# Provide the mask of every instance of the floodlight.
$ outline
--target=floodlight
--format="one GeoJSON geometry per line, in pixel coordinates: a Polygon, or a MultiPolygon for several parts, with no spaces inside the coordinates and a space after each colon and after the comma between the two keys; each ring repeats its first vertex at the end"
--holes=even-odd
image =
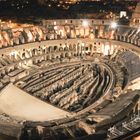
{"type": "Polygon", "coordinates": [[[56,26],[54,26],[54,30],[57,30],[59,28],[56,26]]]}
{"type": "Polygon", "coordinates": [[[87,20],[84,20],[82,24],[84,27],[88,27],[89,24],[87,20]]]}
{"type": "Polygon", "coordinates": [[[111,24],[111,28],[115,29],[116,27],[117,29],[117,25],[118,26],[116,22],[112,22],[111,24]]]}

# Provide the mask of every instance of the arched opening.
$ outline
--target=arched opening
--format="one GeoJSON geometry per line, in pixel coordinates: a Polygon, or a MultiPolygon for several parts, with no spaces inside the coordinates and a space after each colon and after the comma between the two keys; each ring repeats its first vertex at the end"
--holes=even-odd
{"type": "Polygon", "coordinates": [[[26,56],[25,52],[23,53],[22,54],[22,58],[26,58],[26,56]]]}
{"type": "Polygon", "coordinates": [[[54,46],[54,51],[57,51],[58,50],[58,46],[54,46]]]}
{"type": "Polygon", "coordinates": [[[71,43],[69,46],[69,50],[72,51],[72,48],[73,50],[71,43]]]}
{"type": "Polygon", "coordinates": [[[56,59],[59,59],[60,57],[61,56],[56,56],[56,59]]]}
{"type": "Polygon", "coordinates": [[[76,51],[76,44],[74,44],[73,47],[73,51],[76,51]]]}
{"type": "Polygon", "coordinates": [[[61,47],[60,46],[59,51],[63,51],[63,48],[61,47]]]}
{"type": "Polygon", "coordinates": [[[53,59],[55,59],[55,54],[52,54],[51,57],[53,59]]]}
{"type": "Polygon", "coordinates": [[[65,54],[63,53],[61,53],[60,58],[64,58],[65,56],[65,54]]]}
{"type": "Polygon", "coordinates": [[[69,52],[65,53],[65,57],[69,57],[69,53],[67,53],[69,52]]]}
{"type": "Polygon", "coordinates": [[[34,49],[33,48],[32,53],[33,56],[36,55],[36,49],[34,49]]]}
{"type": "Polygon", "coordinates": [[[68,51],[68,47],[66,47],[65,46],[64,51],[68,51]]]}
{"type": "Polygon", "coordinates": [[[48,52],[51,52],[52,50],[50,45],[48,48],[48,52]]]}

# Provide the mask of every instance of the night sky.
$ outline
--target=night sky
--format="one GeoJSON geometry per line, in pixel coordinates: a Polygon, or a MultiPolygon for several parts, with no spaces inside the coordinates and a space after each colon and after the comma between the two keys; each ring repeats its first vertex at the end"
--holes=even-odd
{"type": "MultiPolygon", "coordinates": [[[[129,6],[134,6],[138,3],[133,1],[131,2],[125,2],[121,0],[121,2],[114,2],[113,0],[109,0],[96,2],[90,2],[92,1],[86,2],[79,2],[74,4],[60,3],[60,1],[59,0],[55,0],[55,2],[52,0],[1,0],[0,3],[0,17],[5,17],[14,18],[12,17],[25,18],[30,19],[34,17],[35,18],[45,18],[49,19],[60,18],[58,19],[65,18],[80,18],[79,14],[83,14],[85,15],[81,17],[83,18],[87,18],[88,17],[84,14],[90,14],[92,13],[96,15],[92,17],[95,18],[104,18],[103,16],[109,14],[107,13],[112,12],[118,14],[121,10],[125,10],[126,11],[131,15],[132,11],[129,11],[129,6]],[[103,15],[102,17],[99,15],[103,15]]],[[[63,1],[66,2],[66,1],[67,0],[63,1]]]]}

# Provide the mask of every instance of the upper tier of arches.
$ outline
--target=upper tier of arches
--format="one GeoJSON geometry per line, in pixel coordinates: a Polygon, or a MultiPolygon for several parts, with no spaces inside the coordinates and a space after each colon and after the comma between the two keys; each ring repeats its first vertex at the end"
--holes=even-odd
{"type": "Polygon", "coordinates": [[[76,20],[49,20],[43,21],[43,23],[44,24],[25,27],[10,28],[2,29],[1,28],[0,35],[0,48],[15,47],[22,44],[28,44],[28,43],[44,41],[49,40],[60,40],[77,39],[86,38],[93,39],[98,38],[102,39],[115,40],[131,43],[137,46],[140,46],[140,30],[139,28],[135,28],[128,26],[117,25],[117,28],[113,27],[112,25],[113,21],[101,20],[78,20],[74,19],[76,20]]]}

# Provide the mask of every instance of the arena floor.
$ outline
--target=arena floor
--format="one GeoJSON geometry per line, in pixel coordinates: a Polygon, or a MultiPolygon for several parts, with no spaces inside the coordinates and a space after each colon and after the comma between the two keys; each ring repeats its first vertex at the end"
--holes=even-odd
{"type": "Polygon", "coordinates": [[[60,109],[52,105],[46,103],[26,93],[18,88],[12,84],[11,84],[6,87],[6,88],[1,91],[0,101],[1,105],[0,108],[1,112],[4,112],[9,115],[17,118],[20,120],[27,120],[38,121],[42,121],[58,119],[65,117],[69,115],[70,115],[70,113],[66,111],[60,109]]]}

